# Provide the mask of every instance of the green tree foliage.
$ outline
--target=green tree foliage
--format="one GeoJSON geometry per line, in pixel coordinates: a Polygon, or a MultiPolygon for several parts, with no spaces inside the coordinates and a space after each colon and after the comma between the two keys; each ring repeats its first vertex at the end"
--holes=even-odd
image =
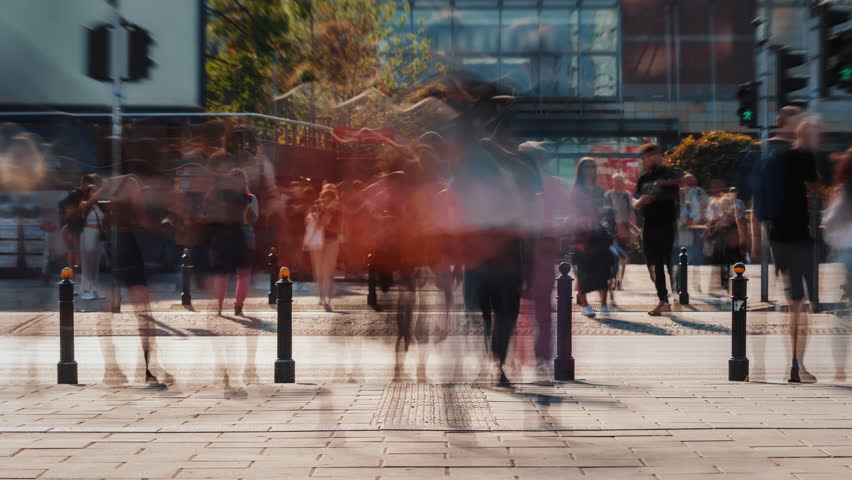
{"type": "Polygon", "coordinates": [[[738,161],[752,149],[752,140],[750,136],[722,131],[704,132],[700,137],[690,135],[681,142],[665,159],[666,164],[695,174],[702,185],[707,187],[713,179],[720,179],[729,185],[733,183],[738,161]]]}
{"type": "Polygon", "coordinates": [[[293,112],[304,120],[334,117],[332,110],[335,106],[372,87],[392,98],[399,95],[429,68],[432,57],[428,38],[424,37],[422,27],[401,29],[409,25],[407,2],[399,9],[395,0],[208,0],[210,10],[208,32],[211,52],[207,62],[208,88],[208,109],[222,111],[251,111],[269,113],[273,110],[271,99],[275,91],[282,93],[308,83],[310,110],[293,112]]]}

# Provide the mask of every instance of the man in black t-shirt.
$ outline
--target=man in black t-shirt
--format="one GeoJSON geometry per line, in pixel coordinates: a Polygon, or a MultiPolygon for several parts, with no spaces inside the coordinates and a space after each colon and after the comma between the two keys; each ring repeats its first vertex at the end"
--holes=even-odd
{"type": "Polygon", "coordinates": [[[819,179],[815,153],[819,147],[819,128],[817,124],[806,120],[797,127],[795,147],[778,154],[777,160],[779,191],[783,192],[779,211],[784,214],[769,220],[769,237],[776,265],[784,277],[789,301],[791,346],[793,358],[789,382],[816,381],[805,369],[802,363],[806,345],[807,317],[801,313],[806,286],[809,298],[814,298],[815,275],[813,250],[815,246],[814,236],[811,227],[808,192],[816,186],[819,179]]]}
{"type": "Polygon", "coordinates": [[[667,278],[666,271],[671,274],[671,259],[679,208],[679,182],[682,172],[673,168],[662,165],[662,150],[658,145],[651,143],[643,145],[640,149],[643,161],[644,173],[638,178],[634,206],[641,214],[644,221],[642,230],[643,250],[651,278],[655,284],[659,302],[655,308],[648,312],[650,316],[658,316],[671,310],[668,300],[667,278]]]}

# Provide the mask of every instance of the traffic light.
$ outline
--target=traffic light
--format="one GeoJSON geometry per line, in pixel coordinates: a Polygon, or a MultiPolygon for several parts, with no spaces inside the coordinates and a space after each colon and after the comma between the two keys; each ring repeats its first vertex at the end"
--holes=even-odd
{"type": "Polygon", "coordinates": [[[737,97],[739,101],[739,106],[737,113],[740,125],[752,128],[757,128],[757,82],[751,81],[738,86],[737,97]]]}
{"type": "Polygon", "coordinates": [[[776,47],[775,51],[776,59],[776,96],[779,108],[790,104],[790,94],[799,90],[806,88],[808,84],[808,77],[806,76],[792,74],[789,70],[805,64],[807,60],[806,56],[803,52],[793,51],[785,47],[776,47]]]}
{"type": "Polygon", "coordinates": [[[820,93],[822,97],[829,97],[831,87],[836,87],[852,92],[852,26],[844,31],[832,33],[833,28],[849,21],[851,16],[849,11],[837,10],[830,2],[822,2],[815,6],[816,13],[819,17],[820,63],[822,78],[820,84],[820,93]]]}
{"type": "Polygon", "coordinates": [[[153,40],[148,31],[134,24],[126,24],[125,27],[128,33],[128,68],[127,77],[123,80],[130,81],[136,81],[149,77],[149,69],[156,64],[149,58],[149,47],[153,44],[153,40]]]}
{"type": "Polygon", "coordinates": [[[110,29],[108,25],[101,25],[94,28],[87,28],[88,55],[87,76],[100,81],[108,81],[111,79],[110,72],[109,45],[110,29]]]}

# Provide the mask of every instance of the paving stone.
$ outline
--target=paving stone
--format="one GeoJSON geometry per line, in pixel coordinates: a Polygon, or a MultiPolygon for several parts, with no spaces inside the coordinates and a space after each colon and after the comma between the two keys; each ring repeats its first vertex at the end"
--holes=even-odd
{"type": "Polygon", "coordinates": [[[234,479],[241,478],[247,469],[245,468],[230,468],[222,466],[224,467],[213,469],[183,468],[172,478],[199,479],[234,479]]]}
{"type": "MultiPolygon", "coordinates": [[[[63,463],[59,464],[51,465],[41,478],[65,479],[76,478],[115,478],[114,475],[121,463],[63,463]]],[[[137,477],[141,477],[145,475],[137,475],[137,477]]]]}
{"type": "Polygon", "coordinates": [[[46,471],[43,469],[18,469],[12,470],[8,469],[0,470],[0,479],[33,479],[37,478],[42,475],[46,471]]]}

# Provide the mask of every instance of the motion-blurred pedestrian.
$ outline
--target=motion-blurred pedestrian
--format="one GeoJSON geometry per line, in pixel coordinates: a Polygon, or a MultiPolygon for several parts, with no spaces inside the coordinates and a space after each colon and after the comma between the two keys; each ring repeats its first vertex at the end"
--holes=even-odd
{"type": "Polygon", "coordinates": [[[610,248],[612,241],[610,234],[602,224],[604,220],[604,190],[596,183],[597,169],[594,158],[586,157],[578,161],[572,200],[578,203],[583,220],[577,239],[576,265],[577,287],[583,316],[594,317],[596,313],[587,300],[587,293],[594,291],[600,292],[602,314],[609,314],[608,297],[610,281],[613,276],[613,267],[614,259],[610,248]]]}
{"type": "Polygon", "coordinates": [[[816,120],[806,119],[799,124],[796,131],[796,140],[792,148],[779,154],[774,167],[780,169],[775,176],[779,184],[774,187],[784,194],[778,198],[782,204],[777,206],[784,214],[769,220],[769,237],[775,262],[785,278],[786,290],[790,303],[789,310],[792,361],[789,382],[812,382],[816,380],[805,368],[804,359],[807,343],[808,316],[803,310],[803,300],[807,289],[808,298],[812,301],[815,297],[814,284],[814,236],[810,229],[809,192],[815,188],[819,177],[817,173],[815,155],[820,145],[820,130],[816,120]]]}
{"type": "Polygon", "coordinates": [[[659,303],[647,313],[653,317],[672,311],[669,303],[666,270],[671,276],[671,258],[678,214],[679,185],[682,172],[662,164],[663,159],[662,150],[658,144],[648,143],[639,148],[642,156],[644,173],[638,179],[634,207],[640,211],[643,219],[642,233],[643,249],[650,276],[655,285],[659,303]]]}
{"type": "Polygon", "coordinates": [[[336,269],[339,250],[339,240],[342,223],[337,190],[333,185],[328,185],[323,188],[317,201],[307,215],[304,242],[304,247],[310,254],[320,302],[328,312],[332,310],[331,303],[334,293],[334,277],[336,269]]]}
{"type": "Polygon", "coordinates": [[[213,295],[217,302],[217,311],[221,315],[229,276],[236,273],[237,281],[234,309],[234,315],[242,315],[243,305],[248,292],[250,280],[250,257],[248,241],[243,228],[247,217],[253,219],[256,215],[252,209],[253,196],[250,192],[245,174],[241,169],[233,169],[219,179],[218,184],[208,193],[205,203],[205,218],[209,249],[209,264],[213,277],[213,295]]]}

